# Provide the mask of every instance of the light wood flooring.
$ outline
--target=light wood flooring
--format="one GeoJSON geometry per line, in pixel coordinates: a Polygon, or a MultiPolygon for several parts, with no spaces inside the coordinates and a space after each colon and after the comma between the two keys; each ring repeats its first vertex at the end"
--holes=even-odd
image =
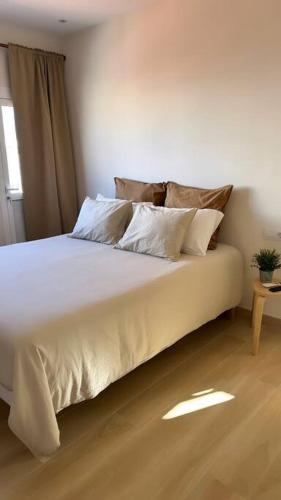
{"type": "Polygon", "coordinates": [[[234,323],[222,317],[199,329],[110,387],[94,400],[70,408],[58,415],[62,446],[56,456],[44,464],[38,462],[10,431],[7,424],[8,407],[0,401],[0,500],[7,500],[175,500],[276,500],[281,500],[281,329],[279,324],[266,320],[264,325],[259,356],[251,356],[249,317],[240,312],[234,323]],[[221,390],[235,397],[231,400],[168,420],[161,417],[181,402],[200,397],[192,394],[213,389],[211,393],[221,390]]]}

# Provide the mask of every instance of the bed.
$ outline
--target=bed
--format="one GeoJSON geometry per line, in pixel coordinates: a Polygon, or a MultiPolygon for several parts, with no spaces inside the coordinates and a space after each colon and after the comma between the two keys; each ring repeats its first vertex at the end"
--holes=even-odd
{"type": "Polygon", "coordinates": [[[215,318],[223,312],[237,306],[241,300],[242,280],[242,261],[240,253],[232,246],[219,244],[217,250],[208,252],[206,257],[195,257],[182,255],[178,262],[170,262],[159,258],[117,250],[110,246],[61,236],[43,240],[0,248],[0,397],[10,404],[9,427],[36,457],[48,457],[60,447],[60,436],[56,414],[68,406],[96,396],[110,384],[203,324],[215,318]]]}

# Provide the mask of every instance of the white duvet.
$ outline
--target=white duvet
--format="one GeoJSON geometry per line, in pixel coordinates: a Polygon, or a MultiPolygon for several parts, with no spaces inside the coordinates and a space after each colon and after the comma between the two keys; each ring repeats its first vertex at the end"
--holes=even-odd
{"type": "Polygon", "coordinates": [[[226,310],[236,306],[240,302],[242,283],[242,269],[241,256],[237,250],[227,245],[220,245],[216,251],[208,252],[206,257],[182,256],[177,263],[157,258],[114,249],[110,246],[60,236],[44,240],[0,248],[0,384],[4,390],[12,391],[9,425],[12,430],[37,457],[48,457],[61,445],[56,415],[62,409],[72,404],[94,397],[111,383],[183,336],[226,310]]]}

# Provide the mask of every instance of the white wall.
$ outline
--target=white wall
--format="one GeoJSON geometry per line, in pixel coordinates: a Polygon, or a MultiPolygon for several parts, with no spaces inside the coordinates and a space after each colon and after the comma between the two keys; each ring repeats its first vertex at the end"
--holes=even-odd
{"type": "MultiPolygon", "coordinates": [[[[14,43],[26,46],[43,49],[43,50],[58,51],[62,51],[62,40],[59,36],[48,33],[44,31],[40,31],[17,25],[7,22],[0,21],[0,43],[14,43]]],[[[0,98],[10,98],[10,88],[8,70],[7,49],[0,47],[0,98]]]]}
{"type": "MultiPolygon", "coordinates": [[[[250,306],[250,282],[255,273],[249,267],[251,255],[261,246],[275,246],[281,250],[280,241],[268,241],[265,231],[270,226],[275,231],[281,230],[281,4],[278,0],[177,0],[163,0],[140,12],[120,17],[100,26],[66,38],[65,45],[67,56],[67,78],[81,199],[86,193],[93,195],[99,191],[107,195],[113,195],[113,175],[148,180],[173,180],[186,184],[211,188],[233,182],[235,189],[225,218],[221,239],[239,247],[244,254],[246,278],[243,305],[250,306]]],[[[276,300],[267,306],[267,313],[281,317],[280,302],[276,300]]]]}
{"type": "MultiPolygon", "coordinates": [[[[61,38],[57,36],[48,33],[9,23],[0,21],[0,43],[6,43],[10,42],[36,48],[40,48],[44,50],[51,50],[60,52],[62,48],[61,38]]],[[[0,48],[0,98],[11,98],[10,84],[9,79],[8,66],[7,49],[3,48],[0,48]]],[[[15,218],[16,236],[18,241],[23,241],[25,237],[24,228],[22,201],[12,201],[15,218]]]]}

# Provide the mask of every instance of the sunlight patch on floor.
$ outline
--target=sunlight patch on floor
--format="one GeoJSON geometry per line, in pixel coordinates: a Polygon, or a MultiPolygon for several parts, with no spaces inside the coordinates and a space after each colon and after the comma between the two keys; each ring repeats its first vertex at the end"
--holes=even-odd
{"type": "Polygon", "coordinates": [[[223,391],[219,391],[211,392],[215,389],[209,389],[209,390],[198,392],[200,393],[194,393],[192,398],[181,402],[174,407],[167,413],[161,418],[164,420],[169,420],[201,410],[210,407],[227,402],[235,398],[235,396],[229,393],[223,391]]]}
{"type": "Polygon", "coordinates": [[[198,392],[197,392],[191,395],[194,396],[199,396],[207,394],[212,392],[215,390],[212,388],[210,389],[205,390],[198,392]]]}

